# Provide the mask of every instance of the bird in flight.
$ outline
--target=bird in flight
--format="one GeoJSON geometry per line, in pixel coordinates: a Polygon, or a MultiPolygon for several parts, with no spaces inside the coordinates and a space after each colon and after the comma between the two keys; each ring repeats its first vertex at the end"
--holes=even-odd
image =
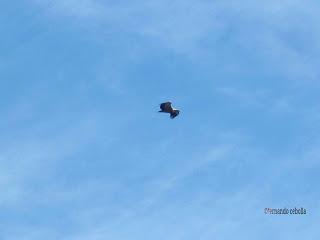
{"type": "Polygon", "coordinates": [[[160,104],[160,108],[161,110],[159,112],[169,113],[170,114],[170,118],[172,118],[172,119],[178,116],[180,112],[179,110],[172,107],[172,103],[170,102],[164,102],[166,103],[162,103],[160,104]]]}

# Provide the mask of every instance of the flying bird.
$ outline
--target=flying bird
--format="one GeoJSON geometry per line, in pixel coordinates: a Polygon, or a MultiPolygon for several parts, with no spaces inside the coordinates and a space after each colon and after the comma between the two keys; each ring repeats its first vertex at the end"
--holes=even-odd
{"type": "Polygon", "coordinates": [[[170,114],[170,118],[172,118],[172,119],[178,116],[180,112],[178,109],[173,108],[171,104],[173,103],[170,102],[164,102],[166,103],[162,103],[160,104],[160,108],[161,110],[159,112],[169,113],[170,114]]]}

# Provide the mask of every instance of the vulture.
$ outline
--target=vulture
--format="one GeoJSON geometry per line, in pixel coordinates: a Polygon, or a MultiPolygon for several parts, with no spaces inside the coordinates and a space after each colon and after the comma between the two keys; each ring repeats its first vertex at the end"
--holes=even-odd
{"type": "Polygon", "coordinates": [[[180,112],[178,109],[173,108],[171,104],[173,103],[169,102],[164,102],[166,103],[161,103],[160,105],[160,109],[162,109],[158,112],[168,113],[170,114],[170,118],[172,119],[178,116],[180,112]]]}

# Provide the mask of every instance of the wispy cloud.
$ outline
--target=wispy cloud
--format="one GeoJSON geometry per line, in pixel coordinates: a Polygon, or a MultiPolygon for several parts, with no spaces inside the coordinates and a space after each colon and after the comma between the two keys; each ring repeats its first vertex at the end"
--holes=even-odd
{"type": "Polygon", "coordinates": [[[103,5],[97,1],[93,0],[79,0],[81,1],[73,0],[68,0],[64,1],[60,0],[50,0],[44,1],[34,0],[35,3],[41,6],[54,13],[54,12],[68,16],[80,18],[90,19],[99,17],[100,13],[101,15],[103,11],[103,5]]]}
{"type": "MultiPolygon", "coordinates": [[[[290,1],[259,3],[249,0],[239,3],[235,1],[220,2],[200,1],[196,3],[192,1],[183,1],[179,0],[158,2],[154,1],[140,1],[133,3],[123,3],[99,2],[91,0],[75,1],[55,1],[54,9],[62,15],[74,15],[80,18],[81,24],[93,21],[101,27],[97,33],[104,37],[106,33],[117,32],[132,34],[143,38],[148,44],[153,43],[160,45],[170,51],[183,54],[199,61],[209,55],[211,60],[215,63],[215,58],[229,58],[229,50],[231,51],[236,65],[245,69],[249,68],[240,58],[244,52],[257,66],[266,69],[271,65],[270,76],[277,76],[277,73],[296,80],[299,82],[307,80],[316,80],[320,74],[314,61],[319,52],[318,42],[311,40],[320,34],[316,24],[317,14],[311,9],[315,9],[314,2],[303,3],[299,1],[290,1]],[[305,41],[311,42],[309,46],[301,45],[305,41]],[[208,46],[212,47],[208,53],[208,46]],[[306,39],[307,34],[311,39],[306,39]]],[[[42,5],[48,2],[41,2],[42,5]]]]}
{"type": "Polygon", "coordinates": [[[20,139],[10,141],[6,144],[2,144],[2,151],[0,158],[3,167],[2,169],[0,185],[6,190],[2,191],[0,200],[2,207],[25,205],[26,198],[29,201],[34,201],[33,196],[33,191],[39,183],[51,182],[55,167],[63,161],[75,154],[92,139],[96,130],[94,126],[96,123],[94,119],[87,119],[57,134],[50,133],[48,137],[39,138],[35,136],[26,136],[20,135],[20,139]],[[32,184],[36,182],[38,182],[35,187],[32,184]]]}

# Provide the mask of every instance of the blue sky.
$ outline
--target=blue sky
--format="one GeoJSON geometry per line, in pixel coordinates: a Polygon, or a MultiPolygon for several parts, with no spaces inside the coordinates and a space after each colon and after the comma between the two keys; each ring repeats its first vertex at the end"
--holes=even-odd
{"type": "Polygon", "coordinates": [[[0,77],[1,81],[0,96],[0,164],[0,238],[6,240],[84,240],[165,239],[172,240],[253,239],[319,239],[320,193],[318,189],[320,152],[319,76],[320,36],[318,1],[287,0],[283,1],[213,1],[165,0],[161,1],[65,0],[23,0],[16,2],[6,0],[0,2],[0,77]],[[306,215],[284,216],[263,214],[265,208],[302,207],[308,211],[306,215]],[[172,120],[166,115],[157,113],[160,102],[170,100],[182,111],[178,118],[172,120]]]}

